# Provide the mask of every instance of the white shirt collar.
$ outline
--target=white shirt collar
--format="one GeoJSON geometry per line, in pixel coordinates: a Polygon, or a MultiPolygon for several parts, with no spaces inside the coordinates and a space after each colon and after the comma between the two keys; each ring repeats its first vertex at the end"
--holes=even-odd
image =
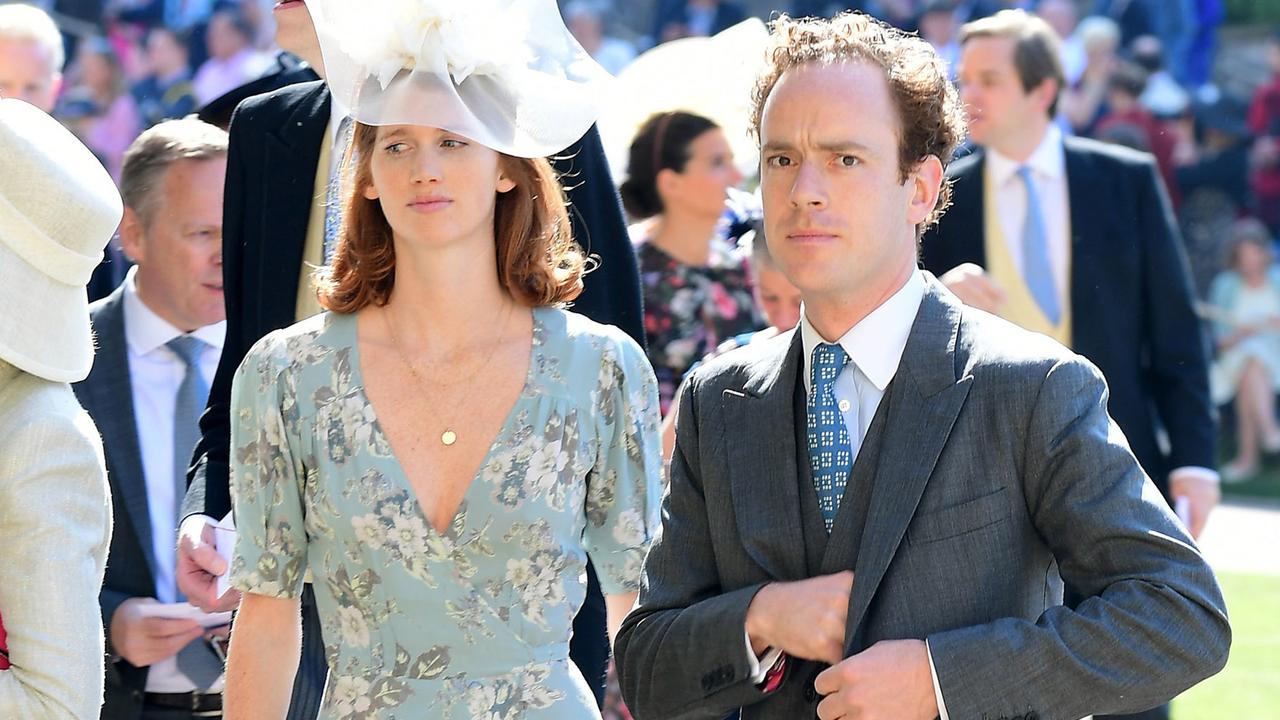
{"type": "MultiPolygon", "coordinates": [[[[849,356],[851,361],[878,390],[883,391],[896,374],[913,324],[923,297],[925,286],[923,274],[915,269],[901,288],[843,335],[838,342],[849,356]]],[[[804,380],[807,393],[810,384],[809,371],[813,349],[824,340],[808,320],[806,312],[802,306],[800,325],[804,354],[804,380]]]]}
{"type": "Polygon", "coordinates": [[[1030,167],[1034,173],[1042,178],[1062,178],[1065,173],[1065,160],[1062,131],[1055,125],[1050,123],[1041,141],[1025,163],[1020,163],[992,148],[988,148],[988,159],[990,176],[998,188],[1015,176],[1019,168],[1023,165],[1030,167]]]}
{"type": "MultiPolygon", "coordinates": [[[[146,305],[138,295],[135,277],[137,270],[136,266],[129,270],[123,283],[123,309],[126,317],[125,328],[126,341],[131,351],[140,356],[145,355],[163,346],[168,342],[184,333],[159,316],[146,305]]],[[[221,321],[197,329],[190,334],[221,352],[224,342],[227,322],[221,321]]]]}

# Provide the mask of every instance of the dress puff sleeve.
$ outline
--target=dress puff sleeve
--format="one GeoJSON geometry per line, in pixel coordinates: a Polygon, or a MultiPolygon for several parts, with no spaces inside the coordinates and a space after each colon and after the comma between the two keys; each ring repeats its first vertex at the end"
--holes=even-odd
{"type": "Polygon", "coordinates": [[[299,368],[289,361],[286,342],[273,333],[260,341],[249,352],[234,375],[231,397],[231,486],[237,537],[231,570],[232,586],[244,592],[283,598],[300,596],[306,563],[307,543],[301,485],[306,476],[298,435],[298,406],[296,400],[296,374],[299,368]]]}
{"type": "Polygon", "coordinates": [[[592,398],[596,416],[598,447],[594,465],[588,475],[588,494],[586,502],[586,548],[597,570],[604,594],[620,594],[639,590],[644,559],[660,524],[660,510],[663,491],[660,424],[657,384],[654,372],[641,348],[630,338],[618,331],[607,337],[592,398]]]}

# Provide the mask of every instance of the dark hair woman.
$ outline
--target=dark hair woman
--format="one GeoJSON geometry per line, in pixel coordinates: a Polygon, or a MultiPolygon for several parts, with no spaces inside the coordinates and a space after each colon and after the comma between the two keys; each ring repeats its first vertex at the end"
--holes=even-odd
{"type": "Polygon", "coordinates": [[[631,228],[643,286],[648,353],[658,379],[662,413],[666,413],[679,382],[688,369],[723,340],[763,326],[754,305],[747,260],[726,237],[726,192],[742,181],[723,131],[709,119],[677,110],[652,116],[641,128],[631,145],[627,180],[619,187],[625,209],[638,224],[631,228]]]}

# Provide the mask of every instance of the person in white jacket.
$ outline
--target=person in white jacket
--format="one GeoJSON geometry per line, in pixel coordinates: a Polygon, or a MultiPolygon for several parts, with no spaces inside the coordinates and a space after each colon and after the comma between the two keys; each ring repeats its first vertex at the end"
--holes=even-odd
{"type": "Polygon", "coordinates": [[[94,356],[85,285],[122,216],[122,200],[105,170],[79,141],[45,113],[21,100],[0,98],[0,273],[0,471],[0,618],[7,635],[8,668],[0,671],[0,718],[97,719],[103,695],[103,629],[97,601],[110,539],[112,515],[99,434],[67,384],[87,376],[94,356]]]}

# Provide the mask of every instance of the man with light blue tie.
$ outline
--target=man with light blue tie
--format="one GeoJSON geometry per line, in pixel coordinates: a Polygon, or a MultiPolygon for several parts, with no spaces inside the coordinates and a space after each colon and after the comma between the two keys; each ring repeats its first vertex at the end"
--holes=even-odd
{"type": "Polygon", "coordinates": [[[947,208],[946,164],[964,134],[964,115],[944,63],[927,43],[859,13],[829,20],[776,20],[753,101],[753,125],[761,144],[761,186],[765,233],[778,268],[801,292],[804,304],[798,329],[726,354],[693,371],[682,393],[661,529],[647,558],[639,601],[616,637],[616,660],[623,697],[637,720],[716,720],[739,708],[743,720],[818,718],[1073,720],[1101,712],[1131,712],[1157,705],[1222,668],[1231,640],[1224,605],[1212,572],[1140,466],[1106,411],[1107,388],[1096,366],[1047,338],[965,305],[917,265],[918,238],[947,208]],[[1085,596],[1077,607],[1062,606],[1064,584],[1085,596]]]}
{"type": "Polygon", "coordinates": [[[73,387],[102,434],[113,501],[115,532],[100,600],[107,641],[106,699],[101,717],[112,720],[179,720],[220,717],[223,662],[211,642],[226,631],[208,631],[196,620],[157,617],[158,605],[182,604],[185,600],[176,584],[174,535],[179,521],[189,459],[199,437],[198,424],[221,353],[225,330],[221,264],[222,191],[226,170],[227,134],[193,118],[160,123],[142,134],[125,154],[120,186],[126,209],[120,231],[123,250],[136,264],[118,290],[89,308],[99,350],[89,377],[73,387]]]}
{"type": "Polygon", "coordinates": [[[1216,420],[1208,392],[1207,346],[1196,314],[1188,264],[1169,201],[1151,155],[1079,138],[1064,137],[1052,120],[1064,80],[1056,36],[1045,21],[1020,11],[1008,11],[964,25],[958,78],[970,119],[970,136],[981,148],[948,167],[954,186],[952,208],[922,242],[922,263],[963,301],[1055,339],[1099,365],[1111,388],[1109,411],[1129,439],[1135,455],[1172,506],[1178,506],[1194,537],[1199,535],[1219,496],[1215,454],[1216,420]]]}

